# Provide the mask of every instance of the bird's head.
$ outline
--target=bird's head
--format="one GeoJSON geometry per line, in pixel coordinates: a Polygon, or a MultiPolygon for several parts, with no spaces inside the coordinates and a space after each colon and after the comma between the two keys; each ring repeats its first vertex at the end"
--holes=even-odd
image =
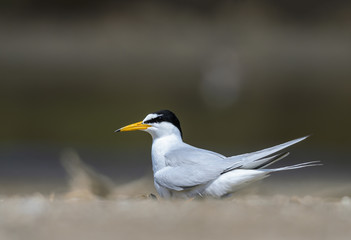
{"type": "Polygon", "coordinates": [[[182,131],[180,126],[180,122],[174,113],[168,110],[163,110],[148,114],[144,119],[145,120],[132,124],[128,125],[117,130],[114,132],[118,132],[131,131],[140,130],[145,131],[151,134],[153,138],[155,138],[169,135],[174,134],[178,135],[182,138],[182,131]]]}

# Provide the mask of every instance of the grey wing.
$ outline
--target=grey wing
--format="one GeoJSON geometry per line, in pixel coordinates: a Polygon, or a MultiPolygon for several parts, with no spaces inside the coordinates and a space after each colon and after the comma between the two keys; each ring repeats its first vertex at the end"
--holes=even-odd
{"type": "Polygon", "coordinates": [[[167,167],[164,168],[155,173],[155,181],[162,186],[178,191],[208,183],[208,182],[213,180],[219,176],[229,168],[231,168],[237,164],[227,160],[224,156],[213,152],[193,147],[189,145],[179,149],[177,149],[169,152],[165,155],[167,167]]]}
{"type": "Polygon", "coordinates": [[[309,136],[304,137],[289,141],[285,143],[281,144],[255,152],[249,153],[233,156],[228,158],[235,162],[236,161],[241,162],[242,166],[241,168],[250,169],[256,169],[266,167],[271,164],[285,157],[289,154],[288,152],[280,153],[279,152],[284,149],[303,140],[307,138],[309,136]]]}
{"type": "Polygon", "coordinates": [[[154,176],[155,181],[160,185],[169,189],[180,191],[184,190],[204,184],[218,177],[220,175],[214,171],[207,171],[209,170],[202,171],[196,166],[188,165],[190,166],[174,167],[166,167],[158,171],[154,176]]]}
{"type": "Polygon", "coordinates": [[[203,149],[197,148],[187,144],[185,144],[182,146],[172,150],[165,154],[166,164],[166,166],[181,166],[185,164],[189,165],[207,164],[211,164],[218,161],[222,159],[226,159],[226,157],[218,153],[203,149]]]}

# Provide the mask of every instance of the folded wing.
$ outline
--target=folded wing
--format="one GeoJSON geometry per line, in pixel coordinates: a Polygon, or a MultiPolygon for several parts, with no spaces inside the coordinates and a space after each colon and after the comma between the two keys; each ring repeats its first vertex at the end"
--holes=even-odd
{"type": "Polygon", "coordinates": [[[167,153],[165,156],[166,160],[166,167],[155,173],[155,181],[162,186],[173,190],[180,191],[206,184],[223,174],[238,168],[245,169],[261,169],[285,157],[289,154],[288,152],[278,153],[282,150],[305,139],[306,137],[302,137],[276,146],[251,153],[243,154],[226,158],[226,157],[220,154],[206,150],[193,147],[189,145],[185,145],[180,149],[176,149],[167,153]]]}
{"type": "Polygon", "coordinates": [[[180,191],[204,184],[215,179],[223,173],[226,169],[241,166],[239,161],[236,163],[220,154],[206,150],[193,147],[189,145],[184,145],[183,147],[170,151],[165,155],[166,161],[166,167],[155,173],[154,177],[156,182],[162,186],[173,190],[180,191]]]}
{"type": "Polygon", "coordinates": [[[282,159],[288,155],[290,154],[288,152],[280,153],[279,152],[288,147],[306,139],[309,136],[305,136],[294,140],[289,141],[285,143],[281,144],[255,152],[249,153],[233,156],[228,158],[235,162],[236,161],[238,161],[242,163],[242,167],[240,168],[247,169],[256,169],[266,167],[271,164],[282,159]]]}

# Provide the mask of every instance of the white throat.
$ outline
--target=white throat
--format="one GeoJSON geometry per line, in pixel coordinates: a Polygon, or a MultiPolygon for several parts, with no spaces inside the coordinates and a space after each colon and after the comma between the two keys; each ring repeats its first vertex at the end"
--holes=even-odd
{"type": "Polygon", "coordinates": [[[180,133],[179,129],[172,124],[168,122],[160,122],[162,123],[157,123],[145,130],[147,132],[152,136],[153,140],[157,140],[156,139],[174,135],[179,138],[182,139],[181,133],[180,133]]]}
{"type": "Polygon", "coordinates": [[[181,136],[179,132],[179,131],[174,133],[165,135],[152,134],[150,133],[153,137],[152,149],[151,153],[152,157],[152,165],[154,174],[161,169],[165,167],[166,167],[166,163],[165,154],[171,150],[172,149],[180,145],[184,144],[181,136]]]}

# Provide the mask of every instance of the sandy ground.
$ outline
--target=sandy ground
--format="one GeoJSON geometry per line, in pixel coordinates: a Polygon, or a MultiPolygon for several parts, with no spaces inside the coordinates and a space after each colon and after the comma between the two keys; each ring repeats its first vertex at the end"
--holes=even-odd
{"type": "Polygon", "coordinates": [[[332,199],[326,199],[309,196],[301,197],[281,195],[270,196],[248,195],[222,200],[164,201],[140,198],[92,199],[59,198],[52,196],[45,197],[39,194],[25,197],[0,198],[0,239],[26,239],[30,240],[53,239],[176,239],[298,239],[350,239],[351,233],[351,199],[347,197],[332,199]]]}
{"type": "Polygon", "coordinates": [[[304,184],[298,183],[291,183],[287,186],[280,182],[259,183],[228,198],[219,200],[211,199],[181,200],[166,201],[160,199],[156,200],[144,194],[154,192],[151,179],[147,178],[138,180],[121,186],[116,186],[107,178],[97,173],[78,159],[65,163],[67,170],[70,174],[70,185],[67,192],[47,194],[34,193],[27,195],[0,195],[0,240],[85,239],[85,240],[102,239],[256,239],[350,239],[351,233],[351,184],[347,182],[335,183],[316,181],[304,184]]]}

